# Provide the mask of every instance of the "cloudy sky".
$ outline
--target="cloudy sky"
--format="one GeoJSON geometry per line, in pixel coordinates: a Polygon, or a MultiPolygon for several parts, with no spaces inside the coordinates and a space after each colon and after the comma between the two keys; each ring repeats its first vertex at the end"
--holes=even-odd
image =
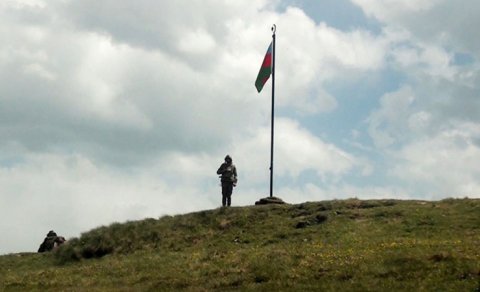
{"type": "Polygon", "coordinates": [[[480,2],[473,0],[454,1],[450,0],[257,0],[250,1],[198,0],[154,1],[150,0],[0,0],[0,254],[35,250],[51,228],[68,238],[104,224],[217,208],[221,201],[219,181],[215,173],[226,154],[232,155],[239,172],[239,186],[234,190],[233,206],[246,206],[269,194],[269,180],[271,81],[260,94],[255,91],[254,82],[271,37],[271,24],[277,25],[276,82],[275,195],[291,203],[357,197],[437,200],[448,197],[480,197],[480,41],[477,30],[480,25],[480,2]]]}

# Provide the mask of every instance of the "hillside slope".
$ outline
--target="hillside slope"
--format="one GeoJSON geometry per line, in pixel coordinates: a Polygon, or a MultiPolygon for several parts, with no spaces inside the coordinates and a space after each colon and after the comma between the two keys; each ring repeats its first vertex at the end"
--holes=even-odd
{"type": "Polygon", "coordinates": [[[0,257],[0,290],[138,290],[185,290],[189,291],[230,290],[271,290],[376,291],[397,290],[430,291],[480,291],[480,199],[445,200],[437,202],[381,200],[364,201],[351,199],[339,201],[312,202],[296,205],[278,205],[224,208],[176,216],[171,216],[100,227],[71,240],[55,252],[47,254],[14,254],[0,257]]]}

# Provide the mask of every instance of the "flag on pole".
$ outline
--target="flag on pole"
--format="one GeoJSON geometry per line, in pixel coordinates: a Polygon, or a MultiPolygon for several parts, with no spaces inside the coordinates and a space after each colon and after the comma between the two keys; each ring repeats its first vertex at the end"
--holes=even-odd
{"type": "Polygon", "coordinates": [[[258,92],[260,92],[263,88],[264,84],[266,83],[270,76],[272,72],[272,42],[269,46],[258,74],[257,78],[255,82],[255,86],[258,92]]]}

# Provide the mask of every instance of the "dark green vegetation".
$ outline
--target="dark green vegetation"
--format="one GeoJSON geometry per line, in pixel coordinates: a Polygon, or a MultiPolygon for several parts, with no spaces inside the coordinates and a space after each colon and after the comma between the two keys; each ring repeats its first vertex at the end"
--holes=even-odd
{"type": "Polygon", "coordinates": [[[169,290],[206,291],[210,290],[321,291],[480,291],[480,199],[449,199],[437,202],[381,200],[369,201],[350,200],[307,203],[296,205],[272,205],[210,210],[190,214],[118,224],[98,228],[70,241],[56,252],[44,254],[14,254],[0,257],[0,290],[109,290],[113,291],[148,290],[169,290]]]}

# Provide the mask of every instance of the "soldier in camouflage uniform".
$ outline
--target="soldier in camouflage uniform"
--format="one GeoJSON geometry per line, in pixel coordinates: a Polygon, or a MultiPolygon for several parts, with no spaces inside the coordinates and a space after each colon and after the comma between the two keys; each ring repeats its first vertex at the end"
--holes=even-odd
{"type": "Polygon", "coordinates": [[[57,236],[57,234],[56,234],[53,230],[49,231],[46,237],[40,246],[38,250],[39,253],[46,252],[53,250],[55,246],[56,247],[62,244],[66,241],[65,238],[61,236],[57,236]]]}
{"type": "Polygon", "coordinates": [[[221,165],[217,171],[217,174],[221,175],[222,195],[222,206],[231,206],[231,197],[233,189],[236,185],[237,181],[237,173],[235,165],[232,164],[232,159],[228,154],[225,158],[225,162],[221,164],[221,165]]]}

